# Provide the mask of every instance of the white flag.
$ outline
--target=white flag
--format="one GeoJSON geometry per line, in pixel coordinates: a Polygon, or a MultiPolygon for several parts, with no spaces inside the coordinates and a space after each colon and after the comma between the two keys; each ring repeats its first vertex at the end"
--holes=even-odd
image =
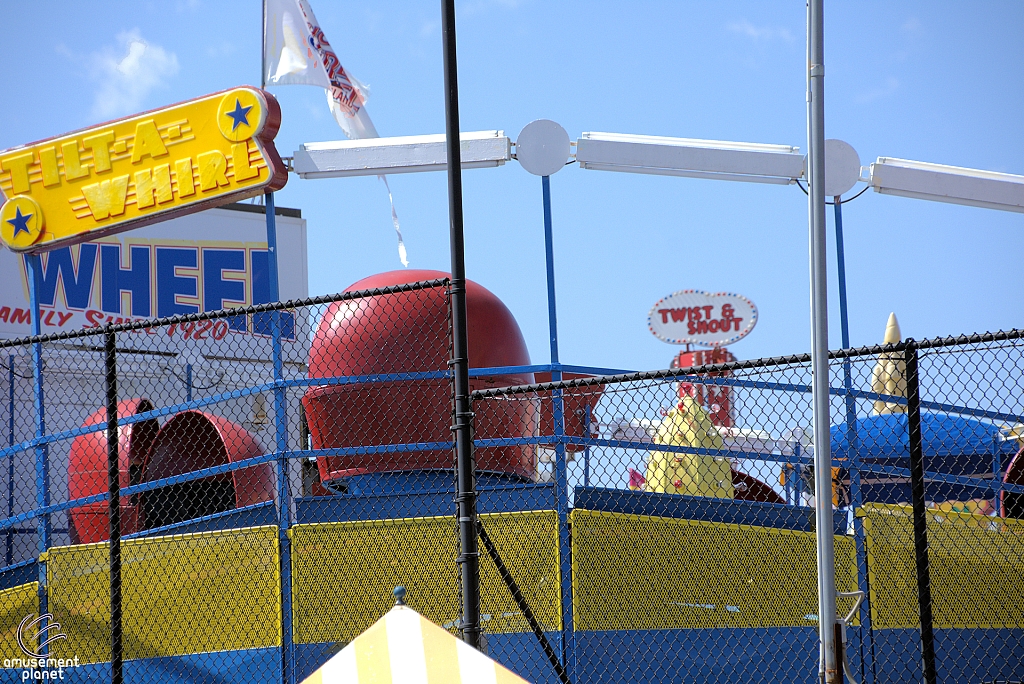
{"type": "MultiPolygon", "coordinates": [[[[366,109],[369,90],[344,69],[322,30],[307,0],[265,0],[265,28],[264,41],[265,57],[264,72],[267,85],[312,85],[324,87],[329,107],[336,121],[348,139],[362,139],[379,137],[366,109]]],[[[400,260],[407,268],[408,260],[392,195],[385,175],[380,175],[388,191],[393,223],[397,234],[400,260]]]]}
{"type": "Polygon", "coordinates": [[[321,56],[313,50],[310,32],[303,14],[296,0],[266,0],[266,19],[264,45],[265,54],[264,77],[266,85],[310,85],[329,88],[330,82],[322,65],[321,56]]]}

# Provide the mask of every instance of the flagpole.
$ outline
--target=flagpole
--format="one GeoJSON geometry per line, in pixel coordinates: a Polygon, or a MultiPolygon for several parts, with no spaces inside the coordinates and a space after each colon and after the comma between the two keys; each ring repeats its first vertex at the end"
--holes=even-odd
{"type": "MultiPolygon", "coordinates": [[[[265,90],[266,86],[266,41],[267,21],[266,0],[261,0],[262,20],[261,53],[260,88],[265,90]]],[[[268,246],[269,248],[271,238],[270,233],[272,216],[268,215],[268,246]]],[[[264,197],[259,199],[265,207],[273,203],[267,201],[269,193],[265,193],[264,197]]],[[[275,258],[276,254],[270,254],[269,258],[275,258]]],[[[276,281],[272,286],[274,288],[278,287],[276,281]]]]}
{"type": "Polygon", "coordinates": [[[468,370],[469,366],[468,349],[464,239],[456,49],[455,0],[442,0],[442,21],[445,95],[447,164],[449,197],[451,264],[451,297],[453,332],[453,357],[451,361],[454,376],[455,394],[454,428],[456,443],[458,521],[460,529],[461,554],[458,559],[461,567],[463,609],[462,622],[463,640],[471,646],[479,649],[480,621],[480,586],[476,521],[476,492],[468,370]]]}
{"type": "Polygon", "coordinates": [[[261,89],[265,89],[266,85],[266,33],[267,25],[266,0],[261,0],[262,16],[261,54],[261,72],[260,77],[261,89]]]}

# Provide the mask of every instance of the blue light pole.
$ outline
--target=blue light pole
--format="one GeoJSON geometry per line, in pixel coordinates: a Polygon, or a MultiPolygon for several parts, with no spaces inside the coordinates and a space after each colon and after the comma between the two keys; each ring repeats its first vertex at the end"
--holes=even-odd
{"type": "MultiPolygon", "coordinates": [[[[853,394],[851,361],[846,358],[843,363],[843,372],[847,437],[849,448],[850,504],[854,514],[853,522],[858,566],[858,590],[865,593],[860,612],[861,624],[867,639],[862,642],[863,681],[867,684],[873,683],[873,640],[871,626],[870,603],[865,533],[862,519],[856,516],[856,511],[862,504],[856,401],[853,394]]],[[[836,243],[842,346],[845,350],[850,347],[844,243],[842,219],[842,198],[838,195],[833,197],[836,243]]]]}
{"type": "MultiPolygon", "coordinates": [[[[561,565],[561,582],[563,627],[562,634],[562,662],[571,678],[574,668],[575,652],[573,621],[571,569],[571,550],[568,525],[569,504],[568,499],[567,451],[565,443],[564,406],[562,390],[553,390],[552,395],[552,405],[555,446],[555,481],[557,490],[556,501],[559,524],[559,542],[561,565]]],[[[558,353],[557,326],[553,255],[553,236],[550,199],[550,176],[544,175],[542,179],[548,301],[551,380],[557,382],[563,378],[558,353]]]]}
{"type": "MultiPolygon", "coordinates": [[[[278,456],[276,463],[277,494],[279,510],[280,569],[282,606],[282,682],[289,684],[295,681],[292,610],[290,544],[289,532],[290,524],[290,494],[288,464],[286,453],[288,449],[287,432],[286,396],[284,387],[283,362],[281,312],[275,309],[271,315],[272,352],[274,383],[275,445],[278,456]]],[[[265,208],[268,252],[268,273],[270,300],[277,303],[280,299],[279,286],[278,253],[274,194],[268,191],[265,195],[265,208]]]]}
{"type": "MultiPolygon", "coordinates": [[[[37,341],[32,347],[33,365],[34,405],[36,416],[36,438],[40,440],[45,437],[45,407],[43,385],[43,368],[42,345],[37,341]]],[[[41,335],[41,324],[38,294],[42,279],[41,260],[39,255],[33,254],[25,257],[28,275],[32,329],[32,336],[41,335]]],[[[40,442],[35,448],[36,460],[35,471],[37,508],[43,509],[49,506],[49,478],[48,445],[40,442]]],[[[39,555],[44,558],[51,541],[51,514],[45,513],[40,515],[37,521],[38,550],[39,555]]],[[[40,614],[48,613],[46,566],[45,562],[38,563],[39,575],[38,593],[40,614]]]]}
{"type": "Polygon", "coordinates": [[[551,213],[550,176],[545,174],[542,178],[543,210],[545,242],[546,273],[549,327],[550,361],[552,365],[552,381],[561,381],[561,374],[558,347],[557,322],[553,246],[553,234],[551,213]]]}
{"type": "MultiPolygon", "coordinates": [[[[542,119],[530,123],[521,131],[516,143],[516,158],[527,172],[541,177],[542,183],[549,332],[551,379],[556,382],[562,379],[558,347],[556,303],[550,187],[550,176],[565,166],[571,150],[569,136],[560,125],[552,121],[542,119]]],[[[563,392],[555,389],[552,393],[552,407],[554,428],[556,505],[559,523],[559,541],[562,601],[561,609],[563,626],[561,638],[562,660],[569,677],[573,676],[575,657],[573,617],[573,589],[571,579],[571,552],[568,524],[569,506],[563,392]]]]}

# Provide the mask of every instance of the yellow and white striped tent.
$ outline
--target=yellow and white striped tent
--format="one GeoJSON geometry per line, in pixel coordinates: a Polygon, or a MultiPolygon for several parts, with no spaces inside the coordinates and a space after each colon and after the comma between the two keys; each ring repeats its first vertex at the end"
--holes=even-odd
{"type": "Polygon", "coordinates": [[[307,678],[302,684],[527,684],[525,680],[403,604],[395,607],[307,678]]]}

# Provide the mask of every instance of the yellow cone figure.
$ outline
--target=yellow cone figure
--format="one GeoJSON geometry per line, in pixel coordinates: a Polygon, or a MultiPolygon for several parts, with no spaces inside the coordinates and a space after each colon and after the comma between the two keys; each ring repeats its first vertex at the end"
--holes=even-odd
{"type": "Polygon", "coordinates": [[[307,678],[302,684],[527,684],[525,680],[403,604],[395,607],[307,678]]]}
{"type": "MultiPolygon", "coordinates": [[[[905,376],[906,372],[906,365],[901,352],[891,354],[880,354],[872,373],[871,392],[893,396],[906,397],[907,389],[905,376]]],[[[901,333],[898,321],[894,313],[891,313],[887,323],[883,344],[898,343],[901,339],[901,333]]],[[[875,415],[895,413],[906,413],[908,406],[894,403],[876,400],[873,405],[873,411],[875,415]]]]}
{"type": "MultiPolygon", "coordinates": [[[[677,494],[723,498],[733,498],[734,494],[730,460],[726,457],[678,453],[653,452],[648,462],[646,478],[648,491],[677,494]]],[[[675,407],[667,413],[658,428],[654,441],[658,444],[715,450],[723,448],[723,440],[711,421],[707,413],[692,397],[684,395],[675,407]]]]}

